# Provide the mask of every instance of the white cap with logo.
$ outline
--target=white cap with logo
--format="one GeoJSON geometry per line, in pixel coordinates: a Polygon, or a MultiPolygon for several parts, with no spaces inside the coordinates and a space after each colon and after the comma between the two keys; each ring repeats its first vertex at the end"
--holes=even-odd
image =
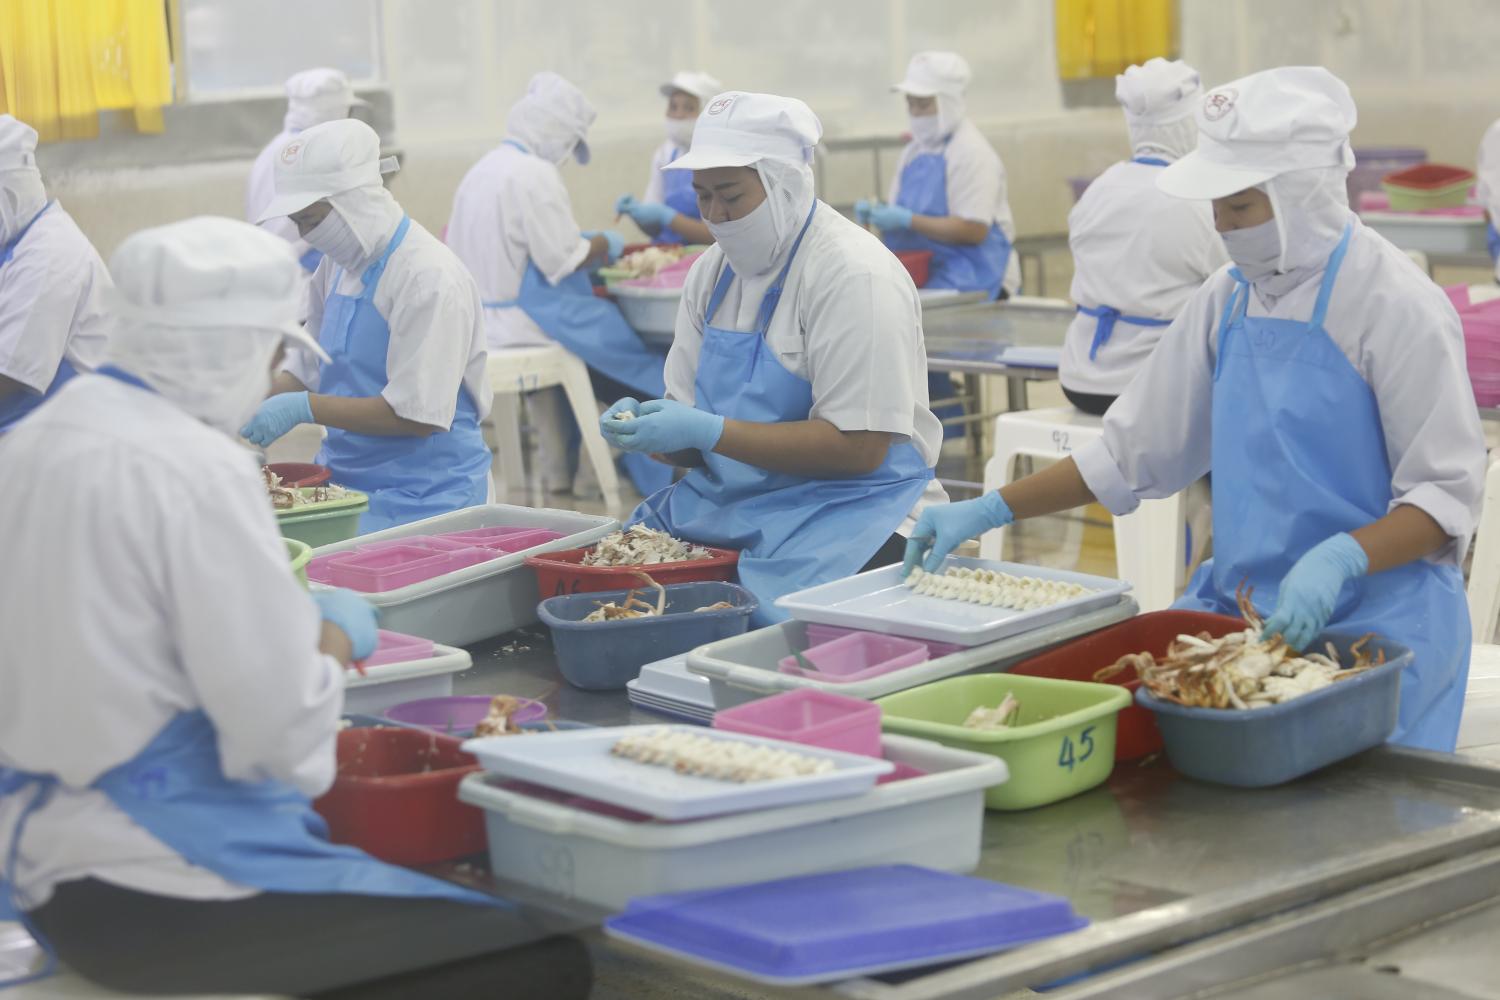
{"type": "Polygon", "coordinates": [[[382,175],[397,170],[395,158],[380,158],[380,138],[368,124],[354,119],[342,119],[315,126],[289,139],[276,154],[273,162],[275,194],[257,219],[257,223],[295,213],[322,199],[361,187],[383,185],[382,175]]]}
{"type": "Polygon", "coordinates": [[[772,95],[732,91],[721,94],[709,101],[697,120],[690,152],[663,167],[668,170],[697,170],[721,167],[749,166],[763,160],[773,160],[798,166],[812,163],[814,149],[822,135],[821,122],[802,100],[772,95]]]}

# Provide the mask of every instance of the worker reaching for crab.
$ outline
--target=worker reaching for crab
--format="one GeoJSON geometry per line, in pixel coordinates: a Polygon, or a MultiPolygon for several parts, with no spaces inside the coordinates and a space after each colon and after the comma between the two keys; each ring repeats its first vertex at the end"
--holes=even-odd
{"type": "Polygon", "coordinates": [[[785,617],[773,607],[776,596],[900,559],[906,541],[899,530],[919,505],[947,500],[932,474],[943,432],[928,404],[919,299],[903,267],[876,238],[815,198],[810,164],[822,125],[803,101],[732,91],[710,100],[696,125],[691,150],[664,169],[692,171],[693,188],[716,244],[695,263],[686,282],[666,371],[666,398],[642,403],[626,397],[601,417],[601,431],[616,446],[690,468],[684,478],[647,498],[630,519],[695,543],[740,550],[739,578],[762,602],[755,618],[761,625],[785,617]]]}
{"type": "Polygon", "coordinates": [[[1347,87],[1323,67],[1288,67],[1261,72],[1207,93],[1197,113],[1200,134],[1196,150],[1162,171],[1158,184],[1168,195],[1213,201],[1216,224],[1234,264],[1217,272],[1187,303],[1139,374],[1105,416],[1103,440],[1042,471],[975,500],[925,511],[908,547],[907,564],[934,570],[963,539],[1012,522],[1098,501],[1119,516],[1145,499],[1170,496],[1211,470],[1215,556],[1200,567],[1177,606],[1234,614],[1236,585],[1246,581],[1275,608],[1263,628],[1303,650],[1324,628],[1355,635],[1374,631],[1414,650],[1414,662],[1403,674],[1396,742],[1449,752],[1455,745],[1468,668],[1470,629],[1460,569],[1480,508],[1486,451],[1468,379],[1460,321],[1442,291],[1400,251],[1362,224],[1346,205],[1345,178],[1353,163],[1348,138],[1357,114],[1347,87]]]}

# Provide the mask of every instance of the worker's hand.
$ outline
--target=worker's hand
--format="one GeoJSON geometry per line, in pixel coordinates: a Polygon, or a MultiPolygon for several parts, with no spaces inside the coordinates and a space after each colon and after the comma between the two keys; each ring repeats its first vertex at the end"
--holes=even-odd
{"type": "Polygon", "coordinates": [[[373,654],[378,644],[378,612],[370,603],[357,593],[346,589],[317,590],[310,595],[318,606],[323,619],[343,631],[350,641],[353,661],[364,660],[373,654]]]}
{"type": "Polygon", "coordinates": [[[261,404],[248,424],[240,430],[241,435],[259,447],[266,447],[300,424],[313,422],[314,418],[310,406],[310,397],[307,391],[279,393],[268,398],[261,404]]]}
{"type": "Polygon", "coordinates": [[[871,221],[871,214],[872,202],[868,199],[858,199],[854,205],[854,215],[857,222],[862,225],[868,225],[871,221]]]}
{"type": "Polygon", "coordinates": [[[665,204],[649,202],[634,202],[626,210],[636,224],[644,229],[651,228],[661,229],[669,226],[678,214],[676,210],[665,204]]]}
{"type": "Polygon", "coordinates": [[[879,229],[883,231],[890,231],[911,228],[913,212],[909,209],[896,205],[880,203],[869,207],[869,220],[879,229]]]}
{"type": "Polygon", "coordinates": [[[608,443],[616,447],[622,447],[614,435],[614,428],[632,421],[641,404],[638,400],[631,397],[626,397],[619,400],[607,409],[600,417],[599,425],[602,435],[608,443]],[[622,421],[618,419],[622,413],[628,413],[632,416],[622,421]]]}
{"type": "Polygon", "coordinates": [[[1368,570],[1368,557],[1361,545],[1348,533],[1340,533],[1325,540],[1304,554],[1282,580],[1274,613],[1264,624],[1262,638],[1266,640],[1280,634],[1293,649],[1302,651],[1323,631],[1333,614],[1340,591],[1346,582],[1364,575],[1368,570]]]}
{"type": "Polygon", "coordinates": [[[602,231],[585,231],[580,234],[585,238],[590,239],[596,236],[601,236],[607,241],[607,261],[612,264],[618,260],[622,254],[625,242],[623,235],[616,231],[610,230],[602,231]]]}
{"type": "Polygon", "coordinates": [[[615,210],[617,214],[617,218],[621,215],[629,214],[633,205],[637,203],[634,194],[624,194],[619,197],[615,204],[615,210]]]}
{"type": "Polygon", "coordinates": [[[669,453],[692,449],[705,453],[711,452],[723,433],[724,417],[676,401],[659,399],[640,403],[635,420],[611,420],[607,429],[610,436],[623,450],[645,453],[669,453]]]}
{"type": "Polygon", "coordinates": [[[996,490],[973,500],[927,506],[908,540],[902,571],[903,580],[920,562],[926,572],[938,572],[947,556],[961,544],[990,530],[1007,526],[1014,520],[1014,514],[996,490]]]}

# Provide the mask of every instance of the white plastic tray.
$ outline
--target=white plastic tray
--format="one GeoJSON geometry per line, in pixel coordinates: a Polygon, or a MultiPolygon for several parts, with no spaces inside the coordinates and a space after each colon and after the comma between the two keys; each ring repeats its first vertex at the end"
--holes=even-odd
{"type": "Polygon", "coordinates": [[[434,697],[445,697],[453,694],[453,676],[471,668],[472,660],[468,651],[438,644],[431,657],[368,667],[363,676],[351,667],[346,673],[345,690],[345,713],[380,715],[388,708],[406,701],[434,697]]]}
{"type": "Polygon", "coordinates": [[[686,654],[648,664],[642,668],[639,676],[626,684],[630,702],[645,708],[683,715],[702,721],[710,721],[716,711],[710,683],[707,678],[688,671],[686,654]]]}
{"type": "Polygon", "coordinates": [[[1415,213],[1380,212],[1361,212],[1360,217],[1362,222],[1401,249],[1443,254],[1487,253],[1486,228],[1483,217],[1438,216],[1415,213]]]}
{"type": "Polygon", "coordinates": [[[1025,611],[986,606],[918,594],[903,585],[900,565],[889,566],[786,595],[775,603],[798,620],[955,644],[971,647],[995,641],[1117,602],[1132,586],[1126,581],[1043,567],[950,556],[943,567],[985,568],[1025,576],[1078,583],[1095,592],[1045,608],[1025,611]]]}
{"type": "Polygon", "coordinates": [[[499,780],[474,773],[460,785],[459,799],[485,810],[492,871],[498,876],[565,897],[617,910],[638,896],[702,889],[879,864],[908,863],[957,872],[971,872],[979,863],[985,789],[1008,780],[1003,760],[912,738],[886,734],[883,743],[886,759],[928,772],[924,776],[881,785],[860,796],[680,823],[632,822],[495,786],[499,780]]]}
{"type": "Polygon", "coordinates": [[[788,749],[834,762],[835,770],[824,774],[739,784],[679,774],[668,768],[644,764],[613,756],[609,750],[625,735],[655,729],[705,735],[700,726],[668,725],[657,727],[628,726],[542,734],[527,741],[496,737],[466,741],[462,749],[477,756],[484,770],[666,819],[680,820],[855,795],[868,791],[880,776],[894,770],[889,762],[847,753],[740,734],[712,734],[712,738],[788,749]]]}

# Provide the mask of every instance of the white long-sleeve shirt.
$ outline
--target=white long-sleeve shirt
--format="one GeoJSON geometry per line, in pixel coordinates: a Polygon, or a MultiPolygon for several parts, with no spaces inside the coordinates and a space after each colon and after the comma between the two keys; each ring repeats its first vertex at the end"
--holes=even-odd
{"type": "MultiPolygon", "coordinates": [[[[236,780],[280,779],[315,797],[329,787],[335,774],[335,739],[343,698],[343,667],[318,651],[320,613],[294,578],[253,457],[229,438],[190,417],[162,397],[104,376],[86,375],[72,381],[0,441],[0,546],[11,584],[0,604],[5,663],[0,673],[0,765],[59,777],[51,801],[31,816],[21,842],[16,882],[34,906],[42,904],[59,882],[92,876],[131,889],[184,898],[225,899],[254,893],[184,860],[88,786],[102,774],[134,758],[179,713],[202,709],[215,727],[225,775],[236,780]]],[[[0,799],[0,851],[7,850],[28,791],[0,799]]]]}
{"type": "MultiPolygon", "coordinates": [[[[1409,503],[1429,514],[1453,541],[1429,559],[1460,564],[1476,526],[1482,500],[1486,450],[1466,366],[1464,342],[1459,318],[1443,292],[1400,251],[1355,219],[1348,249],[1333,289],[1325,323],[1328,334],[1371,388],[1377,401],[1392,479],[1392,506],[1409,503]]],[[[1220,320],[1235,284],[1226,267],[1215,274],[1188,302],[1139,373],[1104,418],[1104,438],[1074,454],[1080,472],[1095,497],[1114,514],[1129,513],[1144,499],[1170,496],[1210,471],[1215,364],[1220,320]]],[[[1251,293],[1247,315],[1307,322],[1312,316],[1323,273],[1321,268],[1268,309],[1257,294],[1251,293]]],[[[1340,415],[1330,413],[1326,433],[1337,436],[1340,415]]],[[[1250,456],[1220,456],[1221,460],[1250,461],[1250,456]]]]}

